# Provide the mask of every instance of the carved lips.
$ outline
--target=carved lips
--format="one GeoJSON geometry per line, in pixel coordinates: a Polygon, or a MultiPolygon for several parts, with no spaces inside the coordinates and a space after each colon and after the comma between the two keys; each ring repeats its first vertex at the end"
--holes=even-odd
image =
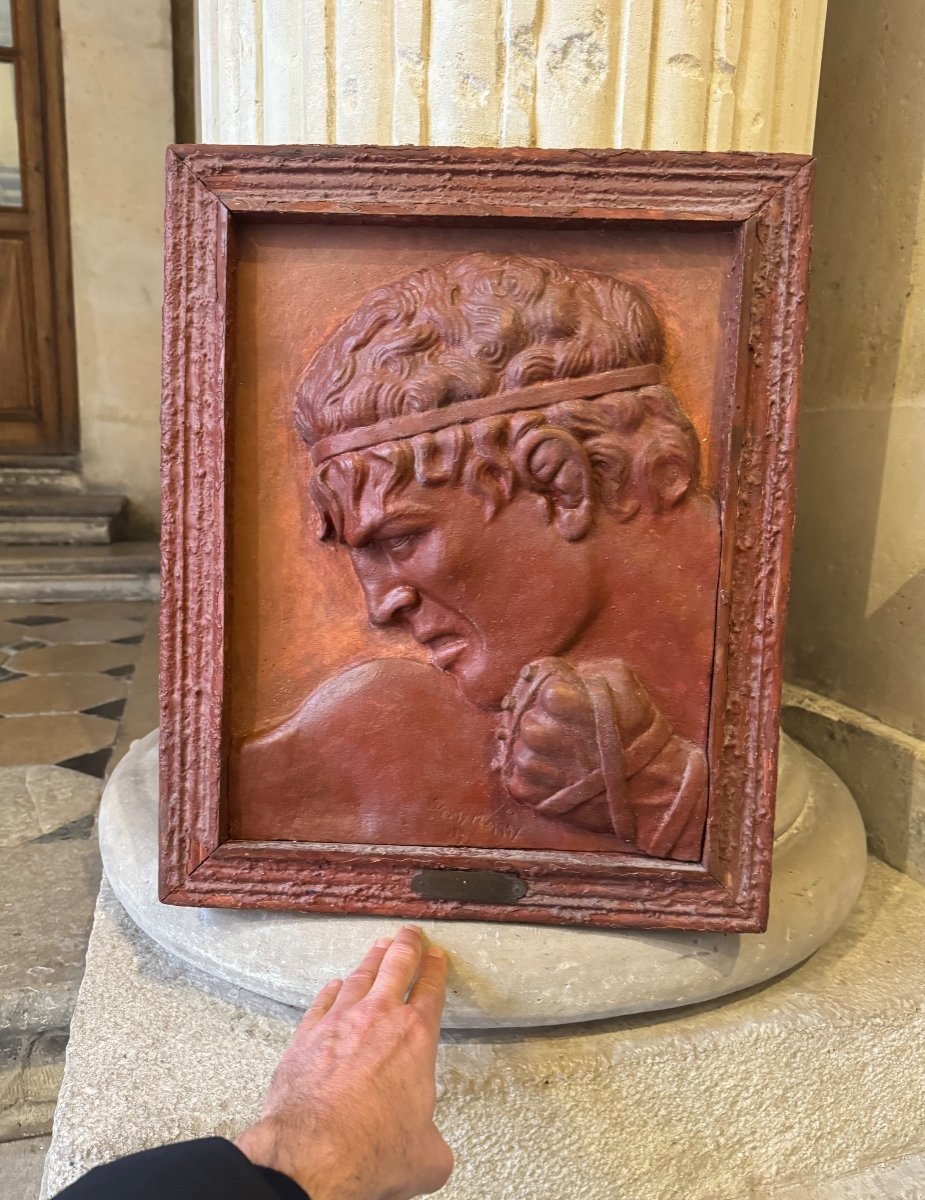
{"type": "Polygon", "coordinates": [[[440,670],[448,671],[464,652],[468,644],[467,639],[455,633],[438,633],[425,639],[417,638],[426,648],[430,654],[433,664],[440,670]]]}

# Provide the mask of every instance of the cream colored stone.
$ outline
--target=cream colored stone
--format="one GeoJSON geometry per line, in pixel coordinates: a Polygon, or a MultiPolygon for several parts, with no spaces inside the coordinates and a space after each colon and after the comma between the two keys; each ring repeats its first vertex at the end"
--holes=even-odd
{"type": "Polygon", "coordinates": [[[393,99],[391,104],[389,141],[399,144],[423,144],[427,137],[426,64],[428,49],[429,0],[402,0],[402,4],[393,5],[393,99]]]}
{"type": "Polygon", "coordinates": [[[651,39],[655,18],[657,0],[627,0],[623,6],[620,36],[619,66],[615,83],[615,117],[613,145],[617,147],[651,148],[648,138],[650,105],[648,99],[654,84],[652,70],[651,39]]]}
{"type": "MultiPolygon", "coordinates": [[[[772,984],[736,997],[661,1016],[638,1016],[547,1031],[499,1030],[445,1036],[438,1062],[438,1124],[456,1153],[456,1169],[442,1196],[447,1200],[563,1200],[742,1200],[778,1184],[827,1180],[920,1151],[925,1121],[925,958],[909,950],[925,943],[925,889],[872,859],[863,896],[841,931],[803,965],[772,984]]],[[[297,1017],[244,993],[224,995],[158,948],[127,919],[104,884],[72,1032],[44,1187],[46,1197],[97,1162],[166,1141],[217,1133],[232,1136],[257,1113],[264,1089],[297,1017]]]]}
{"type": "Polygon", "coordinates": [[[618,8],[590,0],[546,0],[539,22],[535,107],[536,111],[536,143],[543,146],[558,147],[584,146],[605,147],[612,144],[614,82],[617,66],[614,57],[617,47],[618,8]]]}
{"type": "Polygon", "coordinates": [[[9,663],[10,669],[35,676],[54,675],[66,672],[103,672],[115,667],[131,664],[137,655],[138,647],[134,645],[118,645],[100,642],[74,645],[66,644],[32,648],[15,652],[9,663]]]}
{"type": "MultiPolygon", "coordinates": [[[[654,67],[650,84],[651,110],[648,136],[652,147],[682,150],[697,150],[705,148],[706,133],[713,66],[711,59],[714,22],[710,10],[717,6],[700,2],[691,4],[676,3],[661,6],[658,22],[654,26],[652,52],[654,67]]],[[[765,84],[773,93],[775,60],[778,52],[778,43],[767,23],[769,15],[761,4],[737,5],[759,18],[759,27],[766,35],[770,60],[761,75],[765,84]]],[[[740,90],[748,84],[743,79],[735,81],[740,90]]]]}
{"type": "MultiPolygon", "coordinates": [[[[334,114],[333,99],[328,95],[327,80],[331,52],[325,0],[304,0],[300,5],[292,5],[289,0],[264,0],[261,48],[287,45],[288,55],[274,54],[264,75],[264,96],[262,114],[264,140],[270,143],[293,141],[307,143],[323,143],[331,140],[334,114]],[[298,128],[293,128],[291,114],[299,112],[298,128]]],[[[210,62],[206,67],[208,82],[207,94],[218,103],[220,70],[210,62]]],[[[241,0],[229,0],[230,7],[235,8],[241,0]]]]}
{"type": "Polygon", "coordinates": [[[782,726],[826,762],[844,779],[849,781],[866,827],[871,850],[884,860],[925,885],[925,743],[851,708],[792,685],[784,687],[782,726]]]}
{"type": "Polygon", "coordinates": [[[921,319],[925,274],[925,154],[921,115],[925,108],[925,28],[918,0],[892,3],[888,17],[876,7],[852,0],[833,7],[827,33],[818,129],[819,169],[811,288],[812,334],[807,343],[799,470],[800,513],[797,528],[790,620],[791,676],[797,682],[918,738],[925,738],[925,493],[921,469],[925,456],[925,328],[921,319]]]}
{"type": "Polygon", "coordinates": [[[811,696],[793,717],[817,751],[841,773],[863,808],[876,849],[892,863],[925,879],[925,489],[925,327],[921,319],[925,274],[925,69],[925,29],[919,0],[898,0],[888,8],[850,0],[829,8],[816,137],[818,159],[810,318],[801,416],[798,503],[788,635],[788,676],[811,696]]]}
{"type": "Polygon", "coordinates": [[[140,531],[156,527],[159,512],[158,435],[164,151],[173,138],[172,73],[169,0],[60,0],[67,126],[69,191],[79,383],[82,464],[86,478],[98,487],[128,495],[133,504],[132,520],[140,531]]]}
{"type": "Polygon", "coordinates": [[[826,1182],[803,1182],[749,1193],[748,1200],[921,1200],[925,1193],[925,1151],[887,1162],[879,1163],[826,1182]]]}
{"type": "Polygon", "coordinates": [[[102,674],[74,673],[51,676],[29,677],[7,681],[0,692],[0,714],[6,716],[32,714],[70,713],[83,711],[126,696],[126,685],[123,680],[102,674]]]}
{"type": "MultiPolygon", "coordinates": [[[[23,627],[27,635],[49,643],[73,645],[91,643],[104,643],[131,637],[140,637],[143,631],[135,621],[115,618],[105,619],[97,619],[92,616],[65,620],[59,624],[38,626],[31,629],[23,627]]],[[[62,609],[61,616],[66,615],[66,611],[62,609]]]]}
{"type": "Polygon", "coordinates": [[[612,146],[808,151],[811,146],[826,0],[783,5],[776,0],[500,0],[407,0],[389,5],[377,0],[199,0],[203,137],[214,142],[320,141],[481,145],[612,146]]]}
{"type": "Polygon", "coordinates": [[[0,1146],[0,1193],[8,1200],[35,1200],[41,1184],[42,1170],[49,1142],[48,1137],[42,1137],[7,1143],[0,1146]]]}
{"type": "Polygon", "coordinates": [[[503,71],[503,91],[498,141],[501,146],[528,146],[536,143],[536,123],[534,99],[536,88],[539,24],[536,0],[509,0],[503,7],[503,37],[505,48],[503,71]]]}
{"type": "MultiPolygon", "coordinates": [[[[554,1024],[678,1006],[715,997],[765,981],[811,954],[842,923],[861,886],[866,860],[864,830],[850,794],[823,765],[785,738],[782,751],[770,921],[765,935],[658,932],[633,933],[474,922],[422,921],[426,933],[448,950],[453,964],[445,1022],[450,1028],[554,1024]]],[[[214,977],[286,1003],[305,1006],[328,978],[346,974],[370,941],[391,931],[395,923],[386,919],[197,909],[163,905],[157,901],[157,741],[155,732],[131,748],[107,784],[100,816],[100,841],[107,874],[121,902],[144,930],[171,951],[214,977]]]]}
{"type": "Polygon", "coordinates": [[[52,762],[58,762],[106,748],[112,744],[117,728],[116,722],[78,713],[67,714],[5,717],[0,722],[0,766],[23,765],[52,762]]]}
{"type": "MultiPolygon", "coordinates": [[[[468,4],[434,3],[430,0],[430,52],[427,64],[428,140],[429,144],[481,146],[498,144],[503,84],[498,39],[499,0],[468,4]]],[[[387,70],[381,64],[376,72],[387,70]]]]}
{"type": "Polygon", "coordinates": [[[391,115],[394,92],[394,68],[391,42],[392,6],[376,0],[329,0],[334,6],[334,25],[337,35],[334,44],[335,75],[337,85],[333,98],[335,116],[334,140],[341,143],[387,143],[391,137],[391,115]]]}
{"type": "Polygon", "coordinates": [[[9,848],[57,831],[95,813],[102,788],[100,780],[70,769],[48,764],[0,768],[0,847],[9,848]]]}
{"type": "Polygon", "coordinates": [[[28,627],[0,620],[0,646],[8,648],[27,640],[32,632],[28,627]]]}

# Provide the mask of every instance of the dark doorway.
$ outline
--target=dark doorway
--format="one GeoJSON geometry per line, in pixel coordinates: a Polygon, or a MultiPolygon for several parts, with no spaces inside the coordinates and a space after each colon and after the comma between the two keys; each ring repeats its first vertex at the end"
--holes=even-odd
{"type": "Polygon", "coordinates": [[[60,455],[75,452],[78,446],[77,393],[68,219],[65,129],[60,31],[57,0],[0,0],[0,456],[60,455]]]}

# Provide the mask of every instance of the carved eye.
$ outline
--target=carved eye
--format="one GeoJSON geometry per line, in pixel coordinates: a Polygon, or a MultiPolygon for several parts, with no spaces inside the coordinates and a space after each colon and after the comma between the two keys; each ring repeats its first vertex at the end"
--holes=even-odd
{"type": "Polygon", "coordinates": [[[380,539],[380,544],[383,550],[393,559],[402,559],[408,557],[414,550],[421,536],[421,532],[410,532],[380,539]]]}

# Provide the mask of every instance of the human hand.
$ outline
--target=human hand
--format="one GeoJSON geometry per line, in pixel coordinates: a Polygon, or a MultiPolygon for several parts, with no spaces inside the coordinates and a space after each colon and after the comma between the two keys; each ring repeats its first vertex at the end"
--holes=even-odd
{"type": "Polygon", "coordinates": [[[599,832],[612,832],[612,825],[600,773],[600,753],[597,740],[594,709],[587,685],[579,672],[562,658],[544,658],[526,667],[505,700],[504,709],[495,732],[500,744],[493,764],[512,798],[546,816],[554,817],[599,832]]]}
{"type": "Polygon", "coordinates": [[[454,1156],[434,1125],[436,1057],[448,962],[443,951],[433,946],[425,951],[423,935],[415,927],[405,926],[391,939],[378,940],[348,979],[326,984],[306,1013],[273,1076],[260,1120],[240,1135],[235,1144],[257,1165],[275,1168],[293,1178],[315,1200],[402,1200],[441,1189],[451,1174],[454,1156]]]}

